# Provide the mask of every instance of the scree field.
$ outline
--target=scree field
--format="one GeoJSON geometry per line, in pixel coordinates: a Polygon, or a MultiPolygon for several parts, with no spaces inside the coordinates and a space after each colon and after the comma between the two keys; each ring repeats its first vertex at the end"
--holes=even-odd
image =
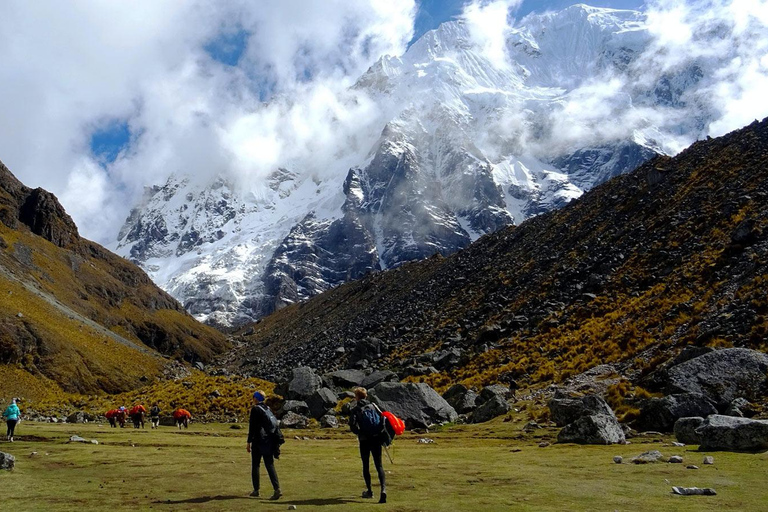
{"type": "Polygon", "coordinates": [[[112,510],[250,510],[279,511],[296,504],[297,510],[486,511],[653,511],[664,510],[687,511],[766,510],[768,499],[768,454],[714,452],[715,465],[701,465],[705,454],[694,447],[672,447],[670,437],[635,437],[629,446],[600,446],[552,445],[539,448],[539,442],[554,441],[556,430],[545,428],[528,435],[521,431],[522,422],[503,422],[499,419],[486,425],[448,427],[424,434],[407,433],[396,440],[392,452],[395,464],[386,461],[389,502],[385,506],[359,497],[363,487],[356,439],[344,429],[285,431],[287,440],[277,467],[285,497],[275,503],[267,499],[272,493],[262,466],[262,498],[250,498],[250,459],[245,450],[246,431],[222,424],[194,424],[186,431],[164,426],[157,430],[111,429],[106,425],[20,423],[17,443],[0,443],[0,449],[17,457],[16,470],[0,472],[0,511],[112,510]],[[642,465],[627,463],[631,457],[649,449],[659,449],[665,456],[682,455],[684,464],[661,463],[642,465]],[[671,494],[671,486],[710,487],[717,491],[717,496],[679,496],[671,494]],[[67,443],[71,434],[98,440],[99,444],[67,443]],[[614,455],[624,456],[624,465],[613,462],[614,455]],[[433,439],[433,444],[418,443],[419,438],[433,439]],[[692,463],[699,466],[699,470],[685,468],[692,463]]]}

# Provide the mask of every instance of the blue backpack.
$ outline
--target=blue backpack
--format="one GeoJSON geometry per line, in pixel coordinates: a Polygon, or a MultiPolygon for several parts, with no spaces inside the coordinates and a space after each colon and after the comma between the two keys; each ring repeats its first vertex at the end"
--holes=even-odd
{"type": "Polygon", "coordinates": [[[361,408],[358,414],[358,427],[361,434],[369,438],[373,438],[379,435],[383,430],[384,426],[383,417],[376,406],[370,402],[361,408]]]}

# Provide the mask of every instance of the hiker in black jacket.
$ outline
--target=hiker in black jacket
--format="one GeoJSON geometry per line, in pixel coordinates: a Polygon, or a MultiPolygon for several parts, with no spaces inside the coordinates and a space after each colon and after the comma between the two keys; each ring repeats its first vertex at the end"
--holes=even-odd
{"type": "Polygon", "coordinates": [[[277,430],[277,421],[274,415],[264,402],[266,396],[262,391],[258,391],[253,394],[254,404],[250,412],[249,427],[247,442],[247,452],[252,454],[252,475],[253,491],[250,496],[258,497],[260,488],[259,477],[260,464],[262,457],[275,493],[270,499],[278,500],[282,495],[274,462],[275,455],[279,457],[279,445],[274,434],[277,430]]]}
{"type": "Polygon", "coordinates": [[[372,454],[381,489],[381,493],[379,503],[386,503],[387,496],[386,489],[385,474],[382,463],[382,448],[386,441],[386,435],[383,418],[380,411],[376,405],[367,400],[367,389],[358,386],[354,391],[357,403],[350,413],[350,430],[358,436],[360,453],[363,469],[363,475],[367,489],[362,494],[362,498],[373,498],[373,493],[371,485],[371,477],[369,467],[369,459],[372,454]]]}

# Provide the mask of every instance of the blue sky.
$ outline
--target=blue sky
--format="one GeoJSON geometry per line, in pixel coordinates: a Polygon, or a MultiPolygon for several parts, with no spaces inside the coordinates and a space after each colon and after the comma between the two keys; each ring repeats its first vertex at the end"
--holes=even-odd
{"type": "MultiPolygon", "coordinates": [[[[93,154],[102,166],[115,161],[120,152],[127,148],[131,140],[131,134],[127,120],[113,119],[103,127],[98,128],[91,136],[90,145],[93,154]]],[[[467,0],[420,0],[418,13],[415,21],[413,42],[428,31],[438,27],[442,23],[458,16],[467,0]]],[[[226,66],[237,66],[243,54],[248,41],[249,33],[241,29],[237,29],[222,34],[205,45],[204,49],[210,57],[226,66]]],[[[525,0],[514,15],[521,17],[532,12],[561,9],[578,2],[571,0],[549,0],[543,1],[525,0]]],[[[597,7],[605,7],[625,9],[640,9],[644,2],[636,0],[593,0],[584,2],[597,7]]]]}

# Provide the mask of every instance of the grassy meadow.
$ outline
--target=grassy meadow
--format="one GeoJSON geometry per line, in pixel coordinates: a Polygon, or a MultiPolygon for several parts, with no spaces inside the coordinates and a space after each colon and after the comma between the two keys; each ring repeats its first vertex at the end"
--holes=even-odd
{"type": "MultiPolygon", "coordinates": [[[[625,446],[537,445],[544,440],[554,441],[556,429],[545,428],[528,435],[520,430],[524,420],[504,422],[499,419],[483,425],[445,427],[427,434],[407,433],[396,440],[393,451],[394,464],[386,461],[389,503],[385,505],[360,498],[363,487],[356,440],[346,429],[285,431],[287,441],[277,465],[284,496],[279,502],[250,497],[250,457],[245,450],[246,429],[235,430],[228,424],[193,424],[186,432],[163,426],[157,430],[111,429],[106,425],[21,423],[15,444],[0,442],[0,449],[17,457],[16,470],[0,472],[1,509],[17,512],[31,510],[252,510],[279,511],[296,504],[297,510],[490,511],[498,510],[545,511],[690,511],[765,510],[768,499],[768,454],[714,453],[715,466],[700,465],[705,454],[692,447],[669,447],[670,438],[642,437],[625,446]],[[650,449],[660,449],[664,455],[682,455],[685,464],[616,465],[612,459],[615,454],[628,458],[650,449]],[[717,496],[677,496],[670,493],[672,485],[716,488],[717,496]],[[99,441],[99,445],[66,442],[74,434],[99,441]],[[435,440],[432,444],[418,444],[420,436],[435,440]],[[686,469],[687,464],[698,464],[699,470],[686,469]]],[[[272,492],[262,466],[262,495],[269,497],[272,492]]]]}

